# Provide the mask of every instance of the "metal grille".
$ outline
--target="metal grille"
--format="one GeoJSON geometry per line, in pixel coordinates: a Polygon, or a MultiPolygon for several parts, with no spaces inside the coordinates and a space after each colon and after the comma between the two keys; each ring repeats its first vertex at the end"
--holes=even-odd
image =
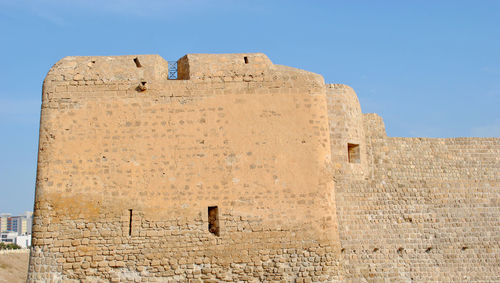
{"type": "Polygon", "coordinates": [[[177,62],[175,61],[168,61],[168,79],[171,80],[176,80],[178,77],[178,71],[177,62]]]}

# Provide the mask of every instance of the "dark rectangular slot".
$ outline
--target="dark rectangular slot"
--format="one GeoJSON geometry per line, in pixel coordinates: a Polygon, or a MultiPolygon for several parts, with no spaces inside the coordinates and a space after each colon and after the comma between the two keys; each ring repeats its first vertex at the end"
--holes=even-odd
{"type": "Polygon", "coordinates": [[[359,144],[354,144],[348,143],[348,162],[351,163],[360,163],[360,149],[359,144]]]}
{"type": "Polygon", "coordinates": [[[220,235],[219,224],[218,207],[216,206],[210,206],[212,207],[208,207],[208,228],[209,232],[217,236],[219,236],[220,235]]]}
{"type": "Polygon", "coordinates": [[[133,60],[136,65],[137,68],[138,66],[138,68],[142,67],[142,66],[138,58],[137,57],[133,59],[133,60]]]}
{"type": "Polygon", "coordinates": [[[133,235],[132,234],[132,220],[133,210],[131,209],[129,209],[129,236],[133,235]]]}
{"type": "Polygon", "coordinates": [[[245,64],[248,64],[248,57],[246,56],[245,55],[244,60],[245,64]]]}

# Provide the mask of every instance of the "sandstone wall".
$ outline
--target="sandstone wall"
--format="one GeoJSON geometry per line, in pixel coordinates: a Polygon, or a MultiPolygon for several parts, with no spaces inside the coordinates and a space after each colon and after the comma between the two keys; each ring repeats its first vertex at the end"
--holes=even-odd
{"type": "Polygon", "coordinates": [[[178,80],[168,80],[168,63],[159,56],[67,57],[58,62],[47,75],[43,88],[38,169],[29,282],[140,282],[144,281],[177,282],[500,282],[500,138],[465,138],[443,139],[387,137],[382,119],[377,114],[363,114],[353,88],[338,84],[325,85],[320,75],[274,64],[262,53],[250,54],[188,54],[178,61],[178,80]]]}
{"type": "Polygon", "coordinates": [[[355,281],[365,280],[369,282],[387,281],[396,282],[498,282],[500,278],[500,182],[500,138],[460,138],[442,139],[420,138],[392,138],[386,136],[382,119],[374,114],[366,114],[364,118],[367,152],[364,161],[370,169],[368,180],[355,179],[337,175],[336,189],[337,211],[340,229],[342,261],[345,268],[345,279],[355,281]]]}
{"type": "Polygon", "coordinates": [[[325,90],[322,77],[312,73],[273,64],[263,54],[241,54],[219,55],[190,54],[179,60],[179,80],[168,80],[168,63],[158,56],[66,57],[53,67],[44,82],[33,236],[29,282],[60,281],[123,281],[199,282],[320,281],[331,282],[341,279],[340,250],[331,166],[331,155],[325,90]],[[209,232],[208,207],[218,207],[219,235],[209,232]]]}
{"type": "Polygon", "coordinates": [[[365,178],[369,171],[368,169],[366,140],[363,122],[363,116],[359,102],[356,94],[352,88],[346,85],[340,84],[326,84],[327,108],[329,120],[332,158],[335,178],[340,178],[352,180],[356,180],[365,178]],[[350,160],[349,153],[349,144],[358,146],[359,156],[356,160],[350,160]]]}

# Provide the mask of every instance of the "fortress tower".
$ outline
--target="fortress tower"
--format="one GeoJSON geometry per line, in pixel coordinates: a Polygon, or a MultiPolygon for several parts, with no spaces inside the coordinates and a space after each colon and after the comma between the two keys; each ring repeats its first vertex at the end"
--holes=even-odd
{"type": "Polygon", "coordinates": [[[54,65],[47,75],[43,88],[38,167],[32,246],[28,282],[141,282],[145,280],[161,282],[373,282],[386,279],[399,282],[460,281],[500,281],[500,187],[500,138],[416,139],[387,137],[382,120],[375,114],[363,114],[355,93],[349,86],[325,83],[320,75],[293,68],[273,64],[264,54],[189,54],[176,61],[177,69],[158,55],[99,57],[66,57],[54,65]]]}
{"type": "Polygon", "coordinates": [[[53,67],[44,82],[36,204],[36,215],[30,280],[63,279],[99,279],[128,281],[143,277],[175,282],[196,279],[224,281],[263,280],[267,281],[312,278],[316,281],[330,281],[339,279],[340,248],[331,165],[330,140],[324,83],[321,76],[293,68],[273,65],[264,54],[241,54],[219,55],[189,54],[178,61],[178,80],[168,80],[168,63],[159,56],[81,57],[65,57],[53,67]]]}

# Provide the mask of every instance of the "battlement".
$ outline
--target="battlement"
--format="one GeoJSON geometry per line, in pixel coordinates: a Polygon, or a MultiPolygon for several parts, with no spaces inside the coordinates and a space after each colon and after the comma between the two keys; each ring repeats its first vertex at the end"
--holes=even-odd
{"type": "Polygon", "coordinates": [[[179,72],[179,78],[183,79],[202,80],[232,78],[232,80],[253,81],[263,77],[265,73],[270,70],[274,66],[267,56],[261,53],[249,53],[247,54],[188,54],[178,60],[179,72]]]}
{"type": "Polygon", "coordinates": [[[46,81],[101,81],[107,83],[113,81],[164,80],[190,80],[194,82],[258,82],[287,79],[298,80],[308,77],[313,77],[322,82],[321,76],[316,74],[298,69],[273,64],[266,55],[259,53],[242,53],[240,54],[188,54],[176,61],[167,61],[159,55],[96,56],[69,56],[62,59],[53,66],[46,77],[46,81]],[[176,76],[169,76],[169,72],[175,72],[176,76]]]}
{"type": "Polygon", "coordinates": [[[129,55],[125,56],[71,56],[65,57],[56,63],[49,71],[44,82],[59,82],[66,81],[87,82],[97,81],[107,83],[114,81],[135,81],[143,79],[152,79],[156,80],[168,78],[168,62],[158,55],[129,55]]]}

